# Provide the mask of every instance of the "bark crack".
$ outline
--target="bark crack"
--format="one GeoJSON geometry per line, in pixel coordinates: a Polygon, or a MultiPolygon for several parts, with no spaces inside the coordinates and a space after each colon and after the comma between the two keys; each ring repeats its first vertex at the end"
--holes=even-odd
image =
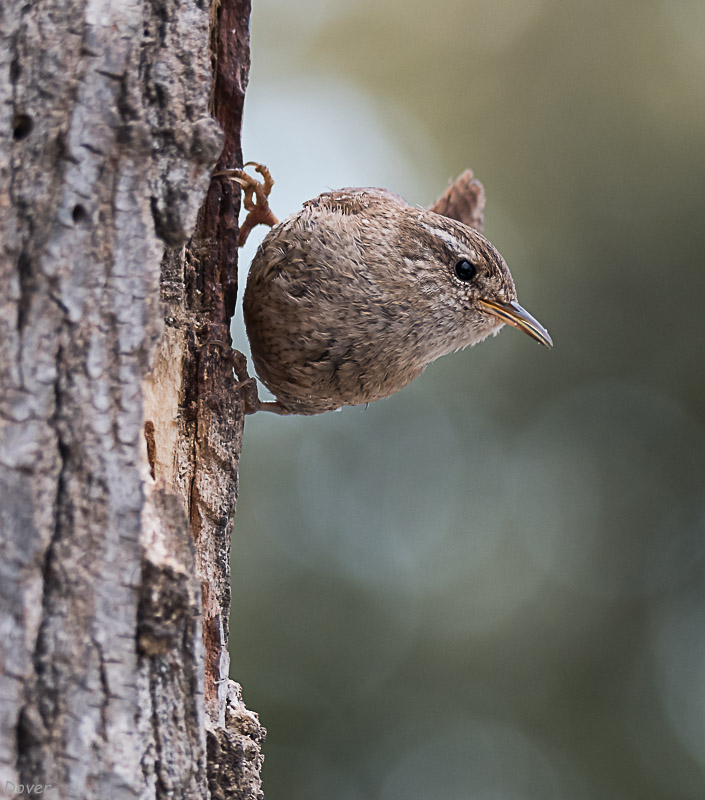
{"type": "Polygon", "coordinates": [[[154,749],[155,753],[154,764],[154,774],[158,785],[157,796],[168,790],[168,787],[164,785],[161,772],[160,765],[163,760],[163,748],[160,722],[159,717],[158,710],[160,706],[160,696],[158,683],[156,677],[156,672],[160,666],[157,662],[157,659],[152,658],[149,670],[149,689],[151,704],[151,728],[153,736],[154,749]]]}
{"type": "Polygon", "coordinates": [[[104,650],[100,642],[93,637],[92,642],[98,656],[98,668],[101,688],[101,692],[99,700],[100,708],[100,723],[99,730],[104,743],[108,743],[108,731],[107,712],[110,701],[111,693],[107,673],[104,650]]]}
{"type": "Polygon", "coordinates": [[[63,440],[61,431],[62,397],[61,385],[64,356],[63,346],[59,343],[56,355],[57,370],[53,384],[53,413],[47,423],[54,436],[59,466],[55,478],[55,492],[53,500],[53,512],[54,526],[41,560],[41,613],[32,655],[33,674],[27,683],[16,726],[17,754],[16,769],[22,783],[36,783],[42,774],[48,774],[50,768],[46,745],[57,713],[59,699],[43,689],[51,665],[46,664],[43,651],[45,631],[50,614],[53,600],[51,589],[54,554],[56,546],[63,534],[65,496],[70,455],[68,446],[63,440]]]}

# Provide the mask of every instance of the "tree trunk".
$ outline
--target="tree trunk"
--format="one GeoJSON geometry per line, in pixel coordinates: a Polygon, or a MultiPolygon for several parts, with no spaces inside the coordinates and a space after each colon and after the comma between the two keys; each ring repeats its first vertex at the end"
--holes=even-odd
{"type": "Polygon", "coordinates": [[[226,167],[240,166],[240,120],[249,64],[249,0],[214,0],[211,9],[195,0],[153,0],[146,2],[43,0],[36,5],[10,0],[0,7],[0,337],[0,511],[2,551],[0,566],[0,793],[9,796],[51,785],[60,798],[258,798],[263,728],[242,703],[238,685],[228,680],[229,552],[243,417],[233,376],[220,348],[203,343],[227,338],[237,290],[236,253],[238,198],[226,182],[208,182],[216,158],[226,167]]]}

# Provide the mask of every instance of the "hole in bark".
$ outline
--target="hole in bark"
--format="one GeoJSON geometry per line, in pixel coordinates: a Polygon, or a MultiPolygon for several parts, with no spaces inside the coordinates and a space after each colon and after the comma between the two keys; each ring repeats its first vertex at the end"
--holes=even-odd
{"type": "Polygon", "coordinates": [[[13,140],[21,140],[27,137],[30,133],[33,127],[32,118],[25,114],[16,114],[13,119],[13,140]]]}
{"type": "Polygon", "coordinates": [[[10,64],[10,80],[12,83],[16,83],[21,75],[22,69],[21,65],[17,57],[14,57],[10,64]]]}
{"type": "Polygon", "coordinates": [[[88,219],[88,214],[85,208],[80,204],[78,204],[73,207],[72,216],[74,223],[79,223],[84,221],[88,219]]]}

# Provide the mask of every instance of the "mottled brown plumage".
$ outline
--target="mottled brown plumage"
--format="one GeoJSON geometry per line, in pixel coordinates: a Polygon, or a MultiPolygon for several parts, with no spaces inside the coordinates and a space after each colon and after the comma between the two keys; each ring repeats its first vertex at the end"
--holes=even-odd
{"type": "MultiPolygon", "coordinates": [[[[276,397],[276,403],[254,403],[256,407],[283,413],[315,414],[348,405],[364,404],[388,396],[418,376],[430,362],[447,353],[480,342],[508,321],[550,347],[548,333],[517,304],[513,279],[500,253],[475,229],[451,217],[409,205],[399,197],[382,189],[356,188],[325,193],[304,204],[303,209],[274,226],[260,245],[250,269],[244,300],[244,316],[256,374],[276,397]]],[[[483,188],[466,172],[437,203],[447,213],[482,223],[483,188]],[[463,188],[461,203],[453,203],[453,194],[463,188]]],[[[246,205],[256,214],[263,195],[261,188],[254,204],[250,187],[246,205]]],[[[258,169],[265,178],[266,194],[271,186],[266,170],[258,169]]],[[[243,184],[249,179],[239,172],[243,184]]]]}

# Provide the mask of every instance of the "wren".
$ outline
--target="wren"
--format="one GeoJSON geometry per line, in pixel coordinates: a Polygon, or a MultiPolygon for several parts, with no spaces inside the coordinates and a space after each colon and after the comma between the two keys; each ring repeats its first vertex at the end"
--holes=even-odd
{"type": "Polygon", "coordinates": [[[429,210],[413,206],[391,192],[375,188],[350,188],[327,192],[305,203],[302,209],[278,223],[266,203],[273,182],[265,166],[253,164],[264,180],[259,182],[241,170],[221,172],[244,186],[244,207],[250,212],[241,230],[241,245],[255,223],[274,225],[260,245],[251,266],[244,297],[244,317],[256,373],[276,398],[276,402],[259,401],[253,379],[247,411],[267,410],[282,414],[317,414],[349,405],[365,404],[389,396],[412,381],[436,358],[479,342],[509,323],[549,348],[553,343],[546,329],[518,304],[514,281],[502,256],[482,234],[484,191],[468,169],[429,210]]]}

